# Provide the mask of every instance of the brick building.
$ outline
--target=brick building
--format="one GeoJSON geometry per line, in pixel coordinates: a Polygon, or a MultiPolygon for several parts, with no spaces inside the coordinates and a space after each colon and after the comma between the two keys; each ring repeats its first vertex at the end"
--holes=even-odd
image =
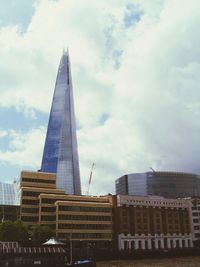
{"type": "Polygon", "coordinates": [[[191,203],[189,200],[179,199],[167,199],[160,197],[153,196],[147,197],[120,195],[117,196],[117,205],[115,211],[116,233],[118,242],[118,249],[121,250],[133,249],[131,250],[144,249],[142,250],[161,249],[186,248],[193,247],[193,242],[191,232],[191,227],[189,213],[191,207],[191,203]]]}

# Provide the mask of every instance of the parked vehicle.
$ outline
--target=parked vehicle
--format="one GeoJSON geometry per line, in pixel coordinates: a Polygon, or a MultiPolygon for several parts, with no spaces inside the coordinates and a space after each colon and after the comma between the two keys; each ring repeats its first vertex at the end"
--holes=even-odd
{"type": "Polygon", "coordinates": [[[95,261],[85,259],[83,260],[79,260],[74,262],[74,263],[66,266],[70,267],[96,267],[96,265],[95,261]]]}

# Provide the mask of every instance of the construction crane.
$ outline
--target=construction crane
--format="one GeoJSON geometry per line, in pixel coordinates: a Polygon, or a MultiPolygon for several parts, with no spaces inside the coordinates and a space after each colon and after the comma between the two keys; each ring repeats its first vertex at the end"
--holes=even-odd
{"type": "Polygon", "coordinates": [[[149,167],[152,171],[153,172],[155,173],[156,171],[151,167],[149,167]]]}
{"type": "Polygon", "coordinates": [[[95,164],[94,162],[92,165],[90,174],[88,184],[87,195],[89,195],[89,191],[92,178],[94,168],[95,164]]]}

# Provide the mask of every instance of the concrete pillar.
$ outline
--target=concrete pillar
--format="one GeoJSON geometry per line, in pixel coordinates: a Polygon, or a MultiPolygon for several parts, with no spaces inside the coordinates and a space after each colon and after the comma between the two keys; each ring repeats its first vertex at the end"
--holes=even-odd
{"type": "Polygon", "coordinates": [[[121,243],[120,241],[121,245],[121,249],[124,250],[124,240],[121,239],[121,243]]]}
{"type": "Polygon", "coordinates": [[[188,241],[189,241],[189,247],[192,248],[193,248],[193,242],[191,237],[188,241]]]}
{"type": "Polygon", "coordinates": [[[164,249],[165,248],[164,243],[164,238],[162,238],[161,241],[161,248],[164,249]]]}
{"type": "Polygon", "coordinates": [[[155,240],[155,249],[158,249],[158,241],[156,237],[155,240]]]}
{"type": "Polygon", "coordinates": [[[167,238],[167,248],[170,249],[171,247],[171,242],[170,238],[167,238]]]}
{"type": "Polygon", "coordinates": [[[141,246],[144,251],[145,249],[145,239],[142,239],[141,242],[141,246]]]}
{"type": "Polygon", "coordinates": [[[179,237],[179,248],[182,248],[183,246],[182,242],[183,242],[181,237],[180,239],[179,237]]]}
{"type": "Polygon", "coordinates": [[[139,246],[138,245],[138,239],[136,239],[135,242],[135,249],[137,250],[139,246]]]}
{"type": "Polygon", "coordinates": [[[121,235],[119,235],[118,238],[118,249],[120,250],[124,250],[124,241],[121,237],[121,235]]]}
{"type": "Polygon", "coordinates": [[[173,248],[176,248],[176,239],[173,239],[173,248]]]}
{"type": "Polygon", "coordinates": [[[128,249],[131,249],[131,240],[127,241],[128,243],[128,249]]]}
{"type": "Polygon", "coordinates": [[[148,249],[152,249],[152,242],[151,238],[148,238],[148,249]]]}
{"type": "Polygon", "coordinates": [[[185,244],[185,247],[188,248],[188,239],[185,238],[184,240],[185,244]]]}

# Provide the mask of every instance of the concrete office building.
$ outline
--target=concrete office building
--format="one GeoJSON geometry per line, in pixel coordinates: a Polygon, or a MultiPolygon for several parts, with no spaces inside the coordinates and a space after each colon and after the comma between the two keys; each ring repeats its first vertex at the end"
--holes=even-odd
{"type": "Polygon", "coordinates": [[[118,250],[139,250],[137,249],[145,250],[160,249],[191,248],[193,247],[193,241],[191,231],[191,226],[189,212],[191,205],[190,200],[180,199],[168,199],[160,197],[147,197],[135,196],[117,195],[117,206],[115,212],[116,229],[115,229],[118,242],[118,250]]]}
{"type": "Polygon", "coordinates": [[[69,56],[67,51],[64,51],[61,59],[58,71],[53,99],[51,109],[48,126],[43,155],[41,167],[41,172],[54,173],[56,174],[56,187],[60,189],[64,189],[66,194],[72,194],[81,195],[81,189],[79,169],[79,163],[77,145],[76,131],[74,107],[73,96],[72,82],[69,56]]]}
{"type": "Polygon", "coordinates": [[[192,197],[196,197],[200,196],[200,176],[195,174],[178,172],[160,172],[152,171],[154,172],[138,173],[134,173],[125,175],[117,179],[115,183],[116,187],[116,194],[133,195],[143,196],[154,195],[162,196],[166,198],[179,198],[192,197]]]}
{"type": "Polygon", "coordinates": [[[68,240],[72,238],[74,246],[85,246],[89,243],[95,244],[96,249],[112,249],[113,237],[113,225],[112,202],[112,197],[107,196],[97,197],[72,195],[68,195],[61,189],[56,189],[56,175],[51,173],[33,172],[23,171],[21,174],[21,203],[20,218],[25,224],[30,226],[34,224],[45,225],[50,227],[55,230],[56,236],[60,239],[64,241],[68,240]]]}
{"type": "Polygon", "coordinates": [[[64,190],[62,189],[56,189],[56,175],[51,173],[33,172],[26,171],[22,171],[20,179],[21,183],[21,192],[20,215],[20,219],[27,225],[39,224],[39,197],[41,193],[56,194],[64,194],[64,190]]]}

